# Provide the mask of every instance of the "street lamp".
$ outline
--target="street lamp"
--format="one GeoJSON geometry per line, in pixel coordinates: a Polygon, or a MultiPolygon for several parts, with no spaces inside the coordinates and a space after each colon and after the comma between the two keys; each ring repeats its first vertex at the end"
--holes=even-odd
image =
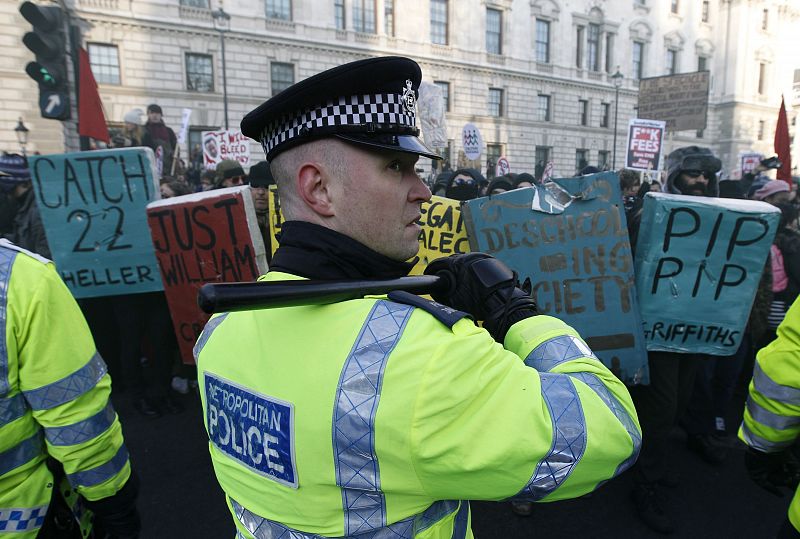
{"type": "Polygon", "coordinates": [[[26,156],[26,145],[28,140],[28,136],[29,130],[24,124],[22,118],[20,117],[17,125],[14,129],[19,145],[20,145],[23,156],[26,156]]]}
{"type": "Polygon", "coordinates": [[[613,85],[615,89],[615,105],[614,124],[613,143],[612,166],[612,170],[616,170],[617,131],[618,121],[619,90],[623,82],[624,76],[619,70],[619,66],[618,65],[616,71],[611,77],[613,85]]]}
{"type": "Polygon", "coordinates": [[[230,22],[231,16],[223,10],[221,4],[219,8],[211,13],[215,29],[220,33],[220,38],[222,65],[223,85],[223,101],[224,109],[225,129],[227,130],[229,126],[228,117],[228,105],[227,92],[226,69],[225,46],[224,34],[230,30],[230,22]]]}

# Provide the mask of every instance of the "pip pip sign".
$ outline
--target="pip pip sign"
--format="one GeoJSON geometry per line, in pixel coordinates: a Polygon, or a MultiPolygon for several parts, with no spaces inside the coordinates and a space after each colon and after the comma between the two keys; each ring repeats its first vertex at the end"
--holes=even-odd
{"type": "Polygon", "coordinates": [[[780,210],[764,202],[685,196],[649,192],[645,198],[635,257],[636,285],[643,322],[647,349],[717,355],[731,355],[738,349],[758,285],[780,218],[780,210]]]}

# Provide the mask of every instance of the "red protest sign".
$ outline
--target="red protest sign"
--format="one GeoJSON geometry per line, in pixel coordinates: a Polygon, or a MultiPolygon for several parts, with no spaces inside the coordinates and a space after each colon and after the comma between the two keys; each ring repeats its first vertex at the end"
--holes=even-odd
{"type": "Polygon", "coordinates": [[[209,317],[197,306],[197,292],[204,283],[240,281],[254,281],[267,270],[265,248],[258,227],[249,187],[240,186],[156,201],[147,206],[147,218],[183,362],[187,364],[194,363],[192,348],[209,317]]]}
{"type": "Polygon", "coordinates": [[[629,123],[627,146],[626,168],[637,170],[652,171],[662,170],[663,137],[666,122],[653,120],[632,119],[629,123]]]}

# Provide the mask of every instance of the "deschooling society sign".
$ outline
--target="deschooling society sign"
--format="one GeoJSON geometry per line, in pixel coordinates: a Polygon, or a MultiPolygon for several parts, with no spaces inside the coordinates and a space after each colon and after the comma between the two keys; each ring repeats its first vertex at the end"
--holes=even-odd
{"type": "Polygon", "coordinates": [[[635,257],[636,281],[648,350],[719,355],[733,355],[739,347],[759,282],[780,218],[780,210],[764,202],[652,193],[648,193],[645,198],[635,257]]]}
{"type": "Polygon", "coordinates": [[[574,327],[601,361],[627,384],[648,383],[647,359],[634,282],[633,264],[625,217],[622,210],[619,180],[615,173],[607,172],[577,178],[559,179],[544,184],[469,201],[462,206],[471,249],[491,254],[519,273],[520,281],[531,280],[532,295],[541,313],[558,317],[574,327]]]}
{"type": "Polygon", "coordinates": [[[159,195],[153,152],[148,148],[123,149],[31,156],[30,165],[33,187],[49,244],[60,275],[76,298],[94,297],[157,291],[163,289],[146,221],[145,206],[159,195]]]}

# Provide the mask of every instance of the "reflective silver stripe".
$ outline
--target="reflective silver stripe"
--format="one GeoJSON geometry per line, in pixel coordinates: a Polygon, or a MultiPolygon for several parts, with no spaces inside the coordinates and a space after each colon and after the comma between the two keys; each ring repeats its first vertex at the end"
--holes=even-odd
{"type": "Polygon", "coordinates": [[[786,416],[777,414],[766,409],[753,400],[751,397],[748,397],[746,406],[751,416],[756,422],[776,430],[785,430],[800,425],[800,417],[796,416],[786,416]]]}
{"type": "Polygon", "coordinates": [[[225,312],[209,320],[206,324],[198,340],[193,348],[193,356],[196,363],[202,350],[206,344],[214,330],[226,319],[229,313],[225,312]]]}
{"type": "Polygon", "coordinates": [[[74,424],[60,427],[55,427],[45,428],[45,434],[46,438],[50,444],[58,446],[76,445],[87,441],[105,432],[113,423],[116,416],[113,406],[109,403],[102,410],[93,416],[87,419],[74,424]]]}
{"type": "Polygon", "coordinates": [[[95,352],[91,359],[77,371],[60,380],[37,389],[23,392],[25,398],[34,410],[47,410],[73,400],[92,389],[106,373],[107,368],[99,353],[95,352]]]}
{"type": "Polygon", "coordinates": [[[771,400],[777,401],[783,404],[800,406],[800,389],[779,384],[772,380],[761,368],[760,364],[756,362],[754,370],[753,379],[755,390],[767,398],[771,400]]]}
{"type": "Polygon", "coordinates": [[[753,433],[744,421],[742,424],[742,434],[746,444],[751,447],[760,451],[768,453],[772,453],[781,451],[787,448],[793,444],[796,438],[792,438],[788,440],[775,442],[766,439],[753,433]]]}
{"type": "Polygon", "coordinates": [[[7,303],[8,295],[8,290],[12,267],[15,259],[17,255],[16,251],[5,248],[0,248],[0,396],[5,396],[9,393],[10,387],[8,378],[9,362],[6,338],[6,328],[8,313],[7,303]]]}
{"type": "Polygon", "coordinates": [[[11,397],[0,398],[0,427],[8,424],[23,416],[28,409],[28,406],[22,394],[18,393],[11,397]]]}
{"type": "Polygon", "coordinates": [[[637,459],[641,448],[642,439],[640,431],[631,417],[618,400],[596,375],[584,372],[572,373],[568,375],[583,382],[591,388],[611,411],[617,419],[623,426],[631,438],[633,446],[631,455],[617,467],[614,476],[618,475],[632,466],[637,459]]]}
{"type": "Polygon", "coordinates": [[[564,335],[549,339],[537,346],[525,359],[525,364],[541,372],[548,372],[558,365],[567,361],[583,357],[597,359],[589,347],[580,339],[574,336],[568,335],[564,335]]]}
{"type": "Polygon", "coordinates": [[[48,508],[48,504],[31,508],[0,508],[0,533],[27,532],[36,530],[42,527],[48,508]]]}
{"type": "Polygon", "coordinates": [[[41,432],[40,431],[0,454],[0,476],[1,476],[21,466],[39,456],[43,453],[43,444],[41,432]]]}
{"type": "Polygon", "coordinates": [[[399,340],[413,310],[411,306],[380,300],[375,302],[344,364],[339,381],[333,419],[334,460],[337,482],[342,491],[346,535],[353,535],[381,528],[386,525],[386,512],[384,495],[380,489],[379,466],[375,452],[374,433],[374,421],[380,397],[383,374],[389,356],[399,340]]]}
{"type": "Polygon", "coordinates": [[[266,519],[257,515],[243,506],[233,499],[229,498],[237,520],[257,539],[413,539],[416,535],[429,528],[458,510],[454,520],[452,539],[465,539],[469,512],[469,502],[463,501],[441,501],[437,501],[422,513],[385,527],[376,529],[357,535],[349,535],[337,537],[322,536],[292,529],[277,522],[266,519]]]}
{"type": "Polygon", "coordinates": [[[124,443],[112,459],[107,462],[89,470],[66,474],[70,484],[74,487],[82,486],[89,487],[99,484],[111,478],[118,473],[125,465],[128,461],[129,455],[124,443]]]}
{"type": "Polygon", "coordinates": [[[584,413],[574,384],[569,376],[562,374],[540,373],[541,383],[541,392],[550,415],[552,423],[552,443],[550,451],[537,465],[531,479],[515,498],[538,501],[555,491],[568,477],[583,455],[586,447],[587,440],[584,413]]]}

